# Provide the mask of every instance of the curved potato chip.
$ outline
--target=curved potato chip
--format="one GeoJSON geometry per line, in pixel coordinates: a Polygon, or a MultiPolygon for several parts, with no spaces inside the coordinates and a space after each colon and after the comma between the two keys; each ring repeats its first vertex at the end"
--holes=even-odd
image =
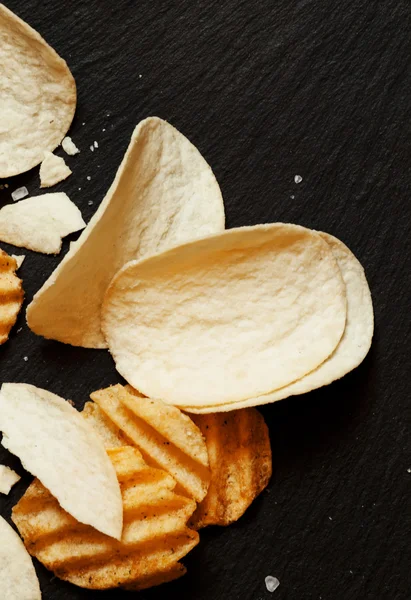
{"type": "Polygon", "coordinates": [[[0,4],[0,63],[2,67],[0,82],[0,110],[1,114],[0,133],[0,178],[10,177],[26,171],[41,163],[46,150],[52,151],[60,144],[71,124],[76,109],[76,87],[74,79],[66,63],[46,42],[39,34],[2,4],[0,4]]]}
{"type": "Polygon", "coordinates": [[[19,536],[7,522],[0,515],[0,587],[2,600],[41,600],[41,593],[39,583],[31,558],[19,536]]]}
{"type": "Polygon", "coordinates": [[[210,460],[211,476],[210,488],[206,497],[199,505],[189,524],[197,529],[210,525],[220,525],[225,526],[237,521],[268,484],[272,473],[272,461],[270,440],[267,426],[262,415],[254,407],[223,414],[196,415],[192,418],[205,436],[210,460]]]}
{"type": "Polygon", "coordinates": [[[170,473],[179,486],[178,490],[200,502],[207,493],[210,481],[209,461],[206,444],[202,433],[189,417],[175,407],[164,404],[162,401],[145,398],[131,388],[117,385],[91,393],[91,397],[98,405],[108,419],[120,430],[121,434],[138,447],[147,463],[170,473]]]}
{"type": "Polygon", "coordinates": [[[12,518],[24,540],[25,545],[33,556],[59,577],[81,587],[92,589],[107,589],[120,586],[129,589],[141,589],[175,579],[185,573],[185,569],[178,561],[200,542],[198,534],[188,528],[187,523],[197,504],[192,500],[177,494],[174,490],[176,484],[172,477],[162,470],[148,467],[135,447],[121,447],[107,451],[116,471],[121,488],[124,510],[124,528],[121,541],[117,541],[79,523],[64,511],[50,493],[38,480],[34,481],[20,501],[14,508],[12,518]]]}
{"type": "Polygon", "coordinates": [[[183,407],[186,411],[196,413],[205,413],[217,411],[229,411],[250,406],[255,406],[271,403],[295,395],[300,395],[329,384],[350,372],[362,362],[370,349],[374,327],[374,319],[371,295],[362,265],[344,243],[329,234],[320,232],[320,234],[329,245],[337,261],[346,287],[347,301],[347,318],[345,330],[340,342],[332,355],[316,369],[297,381],[286,387],[266,395],[250,399],[237,403],[211,407],[183,407]]]}
{"type": "Polygon", "coordinates": [[[164,120],[153,117],[144,120],[136,127],[129,146],[111,187],[84,232],[34,298],[27,311],[27,320],[30,328],[39,335],[77,346],[100,348],[108,347],[101,332],[100,311],[104,293],[115,273],[127,262],[169,248],[188,240],[224,230],[224,209],[219,186],[209,166],[196,148],[181,134],[164,120]]]}
{"type": "Polygon", "coordinates": [[[129,263],[116,275],[106,293],[102,313],[102,326],[117,369],[132,386],[151,398],[158,398],[176,406],[211,406],[239,401],[283,387],[300,378],[326,360],[335,349],[344,332],[346,316],[345,288],[339,268],[328,244],[314,231],[295,225],[277,223],[229,230],[221,234],[186,244],[149,258],[129,263]]]}
{"type": "Polygon", "coordinates": [[[117,539],[121,539],[123,509],[120,491],[114,468],[110,461],[100,438],[80,414],[66,401],[54,394],[27,384],[18,384],[4,383],[0,393],[0,429],[3,433],[2,445],[11,452],[19,457],[26,470],[38,477],[57,499],[63,508],[81,522],[92,526],[104,533],[117,539]]]}
{"type": "Polygon", "coordinates": [[[0,249],[0,345],[5,343],[8,339],[10,331],[14,325],[24,300],[24,293],[21,279],[15,274],[18,267],[17,260],[0,249]]]}

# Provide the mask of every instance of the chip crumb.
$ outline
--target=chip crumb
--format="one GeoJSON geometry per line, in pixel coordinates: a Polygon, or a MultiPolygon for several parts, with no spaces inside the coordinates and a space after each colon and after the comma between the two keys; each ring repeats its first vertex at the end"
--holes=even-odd
{"type": "Polygon", "coordinates": [[[24,261],[25,259],[25,255],[17,255],[11,254],[12,258],[14,258],[17,264],[17,269],[19,269],[24,261]]]}
{"type": "Polygon", "coordinates": [[[269,592],[273,592],[278,588],[280,584],[279,580],[275,577],[271,576],[266,576],[265,581],[266,587],[269,592]]]}
{"type": "Polygon", "coordinates": [[[72,174],[71,169],[66,164],[63,158],[55,155],[51,152],[47,151],[44,154],[44,159],[40,167],[40,178],[41,188],[51,187],[59,183],[72,174]]]}
{"type": "Polygon", "coordinates": [[[8,495],[11,489],[21,478],[17,473],[8,467],[4,465],[0,465],[0,493],[3,494],[8,495]]]}
{"type": "Polygon", "coordinates": [[[68,136],[66,136],[63,140],[61,144],[63,149],[68,155],[72,156],[79,153],[80,151],[77,147],[72,140],[72,138],[68,136]]]}
{"type": "Polygon", "coordinates": [[[5,185],[4,183],[4,188],[8,189],[9,187],[10,186],[6,183],[5,185]]]}
{"type": "Polygon", "coordinates": [[[295,175],[294,179],[295,183],[299,184],[300,183],[302,182],[303,178],[299,175],[295,175]]]}
{"type": "Polygon", "coordinates": [[[67,399],[67,401],[71,406],[75,407],[75,402],[73,400],[69,399],[67,399]]]}
{"type": "Polygon", "coordinates": [[[24,198],[29,195],[29,193],[27,187],[23,186],[19,188],[18,188],[11,194],[13,201],[18,201],[24,198]]]}

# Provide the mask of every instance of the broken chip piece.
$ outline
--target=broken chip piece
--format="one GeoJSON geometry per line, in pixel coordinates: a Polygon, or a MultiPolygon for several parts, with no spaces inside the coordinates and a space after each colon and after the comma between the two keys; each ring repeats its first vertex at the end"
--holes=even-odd
{"type": "Polygon", "coordinates": [[[65,193],[50,193],[23,200],[15,204],[9,204],[0,209],[0,240],[13,245],[48,254],[56,254],[60,252],[62,244],[62,238],[85,227],[80,211],[65,193]]]}
{"type": "Polygon", "coordinates": [[[224,207],[219,186],[209,166],[196,148],[172,126],[159,118],[152,117],[144,120],[136,127],[127,151],[110,188],[84,232],[43,286],[36,294],[27,311],[28,325],[34,332],[45,337],[78,346],[106,348],[106,342],[101,331],[100,312],[104,293],[115,273],[128,261],[175,246],[187,240],[224,230],[224,207]]]}
{"type": "Polygon", "coordinates": [[[23,303],[24,295],[21,279],[15,274],[18,267],[16,260],[0,249],[0,344],[4,344],[8,339],[11,328],[14,326],[19,312],[23,303]]]}
{"type": "Polygon", "coordinates": [[[2,67],[0,82],[0,95],[2,102],[2,109],[0,145],[0,178],[10,177],[29,170],[40,163],[46,150],[52,151],[58,146],[69,128],[74,115],[76,104],[76,88],[74,79],[66,63],[46,42],[37,32],[2,4],[0,4],[0,63],[2,67]]]}
{"type": "Polygon", "coordinates": [[[179,485],[178,490],[199,502],[206,496],[210,480],[209,461],[205,441],[201,432],[191,419],[177,408],[167,405],[160,401],[146,398],[130,388],[125,388],[119,384],[99,391],[92,392],[91,397],[105,414],[140,451],[148,464],[163,469],[172,475],[179,485]]]}
{"type": "Polygon", "coordinates": [[[61,144],[63,149],[65,153],[71,156],[72,156],[79,153],[80,151],[74,143],[71,137],[67,136],[62,140],[61,144]]]}
{"type": "Polygon", "coordinates": [[[0,493],[3,494],[8,495],[14,485],[21,479],[19,475],[14,471],[8,467],[4,465],[0,465],[0,493]]]}
{"type": "Polygon", "coordinates": [[[26,384],[3,383],[0,393],[0,430],[3,434],[2,445],[19,458],[27,471],[38,477],[57,499],[63,508],[79,521],[117,539],[121,538],[123,513],[121,496],[116,474],[99,436],[88,424],[78,411],[63,399],[45,390],[26,384]]]}
{"type": "Polygon", "coordinates": [[[268,485],[272,472],[272,456],[268,429],[262,416],[254,407],[230,412],[202,415],[193,415],[193,419],[206,438],[211,470],[211,482],[207,496],[199,505],[190,522],[193,527],[197,529],[210,525],[228,525],[238,520],[244,513],[254,500],[268,485]]]}
{"type": "Polygon", "coordinates": [[[14,508],[12,517],[30,553],[57,576],[78,586],[91,589],[105,589],[120,587],[136,590],[157,585],[181,576],[186,571],[178,561],[198,544],[199,538],[196,532],[188,528],[187,522],[197,505],[194,501],[178,494],[174,490],[176,484],[172,477],[164,471],[147,466],[138,450],[132,447],[119,447],[108,451],[121,487],[124,511],[124,528],[121,541],[117,541],[79,523],[64,511],[50,493],[38,480],[34,481],[20,501],[14,508]]]}
{"type": "Polygon", "coordinates": [[[63,158],[57,156],[48,151],[44,153],[44,158],[40,167],[40,176],[41,188],[46,188],[51,187],[64,180],[72,174],[71,169],[66,164],[63,158]]]}

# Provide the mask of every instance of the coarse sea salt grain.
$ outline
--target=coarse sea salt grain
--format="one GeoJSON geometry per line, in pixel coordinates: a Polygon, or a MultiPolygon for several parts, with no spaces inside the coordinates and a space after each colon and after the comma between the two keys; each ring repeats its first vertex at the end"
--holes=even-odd
{"type": "Polygon", "coordinates": [[[90,181],[91,180],[91,176],[87,176],[87,180],[90,181]]]}
{"type": "Polygon", "coordinates": [[[97,150],[98,146],[98,142],[96,141],[94,141],[94,148],[96,148],[97,150]]]}
{"type": "Polygon", "coordinates": [[[295,183],[299,184],[300,183],[302,182],[303,178],[299,175],[295,175],[294,179],[295,183]]]}
{"type": "Polygon", "coordinates": [[[13,201],[18,201],[24,198],[29,195],[28,189],[24,186],[23,186],[19,188],[18,188],[12,192],[11,196],[12,196],[13,201]]]}
{"type": "Polygon", "coordinates": [[[90,151],[94,152],[94,147],[92,144],[90,147],[90,151]]]}
{"type": "Polygon", "coordinates": [[[273,592],[278,588],[280,584],[279,580],[275,577],[271,576],[266,576],[265,581],[266,587],[269,592],[273,592]]]}
{"type": "Polygon", "coordinates": [[[23,359],[26,363],[28,360],[28,356],[24,356],[23,359]]]}

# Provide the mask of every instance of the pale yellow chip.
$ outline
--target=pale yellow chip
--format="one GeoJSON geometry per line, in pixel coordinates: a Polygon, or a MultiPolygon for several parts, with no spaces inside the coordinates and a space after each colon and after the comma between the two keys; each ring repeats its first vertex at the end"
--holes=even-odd
{"type": "Polygon", "coordinates": [[[111,187],[84,232],[34,298],[27,311],[27,319],[30,328],[39,335],[73,345],[105,349],[106,343],[101,331],[100,311],[104,293],[113,276],[126,262],[179,244],[185,241],[224,230],[224,207],[219,186],[209,166],[196,148],[179,132],[163,120],[151,116],[136,127],[129,146],[111,187]]]}
{"type": "Polygon", "coordinates": [[[39,478],[42,482],[58,500],[63,508],[79,521],[92,526],[106,534],[120,539],[123,525],[122,500],[116,474],[99,436],[74,407],[68,402],[48,391],[26,384],[4,383],[1,388],[0,397],[0,430],[3,434],[2,445],[11,452],[19,457],[26,470],[39,478]]]}
{"type": "Polygon", "coordinates": [[[0,515],[0,588],[2,600],[41,600],[41,593],[39,583],[37,577],[31,558],[19,537],[12,527],[0,515]]]}
{"type": "Polygon", "coordinates": [[[26,171],[37,165],[43,160],[44,152],[54,150],[60,143],[69,128],[75,112],[76,102],[76,88],[74,79],[66,63],[46,42],[38,33],[2,4],[0,4],[0,63],[1,67],[0,88],[0,178],[10,177],[26,171]]]}
{"type": "Polygon", "coordinates": [[[9,334],[16,321],[24,299],[24,293],[21,279],[15,274],[18,267],[16,259],[10,256],[0,249],[0,345],[5,343],[8,340],[9,334]]]}
{"type": "Polygon", "coordinates": [[[50,152],[45,152],[43,161],[40,167],[40,176],[41,188],[46,188],[51,187],[64,180],[72,174],[71,169],[66,164],[63,158],[57,156],[50,152]]]}
{"type": "Polygon", "coordinates": [[[147,396],[178,406],[212,406],[237,402],[281,388],[304,376],[326,360],[336,348],[343,334],[346,320],[346,292],[340,270],[328,244],[317,232],[296,225],[278,223],[228,230],[221,234],[192,242],[142,260],[130,262],[115,276],[106,293],[102,310],[102,326],[117,369],[130,384],[147,396]]]}
{"type": "Polygon", "coordinates": [[[225,413],[192,416],[194,420],[205,436],[210,460],[211,478],[210,488],[206,497],[199,505],[190,522],[196,529],[210,525],[228,525],[238,520],[255,499],[268,485],[272,472],[272,456],[268,429],[261,414],[254,407],[225,413]]]}
{"type": "Polygon", "coordinates": [[[48,254],[56,254],[60,252],[62,244],[62,238],[85,227],[85,223],[78,208],[65,193],[50,193],[26,199],[16,203],[7,205],[0,209],[0,240],[13,245],[48,254]]]}
{"type": "Polygon", "coordinates": [[[122,493],[124,512],[124,529],[121,541],[117,541],[79,523],[64,511],[50,493],[38,480],[34,481],[18,504],[14,508],[12,517],[30,553],[57,576],[78,586],[91,589],[106,589],[117,587],[140,589],[172,580],[184,574],[185,570],[179,562],[199,541],[198,534],[186,525],[197,504],[192,500],[174,493],[175,481],[164,471],[148,467],[137,448],[121,447],[107,451],[116,470],[122,493]]]}
{"type": "Polygon", "coordinates": [[[128,438],[123,433],[120,428],[115,425],[105,414],[96,403],[90,401],[85,404],[81,414],[97,432],[101,438],[106,448],[107,449],[125,446],[130,444],[128,438]]]}
{"type": "Polygon", "coordinates": [[[374,318],[371,294],[362,265],[344,243],[329,234],[319,233],[329,245],[338,263],[345,284],[347,297],[347,318],[344,333],[337,347],[331,356],[316,369],[290,385],[268,394],[236,403],[210,407],[186,406],[184,410],[195,413],[206,413],[216,411],[228,411],[241,408],[271,403],[295,395],[300,395],[329,384],[342,377],[355,368],[363,361],[369,350],[372,341],[374,326],[374,318]]]}
{"type": "Polygon", "coordinates": [[[105,414],[121,431],[130,441],[138,447],[147,463],[170,473],[179,485],[179,490],[200,502],[206,495],[210,480],[209,463],[206,445],[202,433],[189,417],[176,408],[142,396],[130,388],[125,389],[121,384],[91,393],[91,397],[105,414]]]}

